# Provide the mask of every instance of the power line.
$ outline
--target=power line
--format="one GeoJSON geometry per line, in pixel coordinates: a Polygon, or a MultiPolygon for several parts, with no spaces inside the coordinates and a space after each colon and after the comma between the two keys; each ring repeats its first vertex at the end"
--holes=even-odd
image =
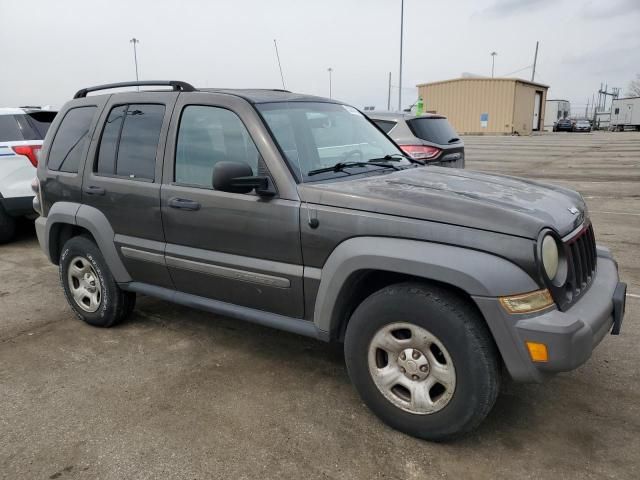
{"type": "Polygon", "coordinates": [[[509,73],[502,75],[503,77],[507,77],[516,73],[532,68],[532,65],[528,65],[530,66],[527,66],[509,73]]]}

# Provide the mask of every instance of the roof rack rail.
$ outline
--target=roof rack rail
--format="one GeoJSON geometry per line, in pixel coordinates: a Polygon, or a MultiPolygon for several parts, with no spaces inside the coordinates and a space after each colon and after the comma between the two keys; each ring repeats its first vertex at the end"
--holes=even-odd
{"type": "Polygon", "coordinates": [[[73,98],[75,99],[80,98],[85,98],[89,92],[126,87],[141,86],[171,86],[173,91],[192,92],[198,90],[189,83],[178,81],[171,81],[161,80],[159,81],[139,81],[123,82],[101,85],[82,89],[76,92],[73,98]]]}

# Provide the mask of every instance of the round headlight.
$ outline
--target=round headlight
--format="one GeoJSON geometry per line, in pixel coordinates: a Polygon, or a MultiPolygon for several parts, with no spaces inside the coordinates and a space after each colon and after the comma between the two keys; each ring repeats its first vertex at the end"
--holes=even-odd
{"type": "Polygon", "coordinates": [[[553,236],[549,235],[546,235],[543,240],[541,249],[543,266],[546,274],[550,280],[553,280],[558,272],[559,260],[559,253],[557,243],[553,236]]]}

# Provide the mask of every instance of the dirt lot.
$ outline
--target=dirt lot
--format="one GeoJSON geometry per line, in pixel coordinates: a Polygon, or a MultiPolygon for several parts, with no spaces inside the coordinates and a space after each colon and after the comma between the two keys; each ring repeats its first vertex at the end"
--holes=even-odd
{"type": "Polygon", "coordinates": [[[620,263],[621,275],[629,287],[628,312],[621,337],[607,337],[584,367],[540,385],[507,384],[489,418],[477,432],[453,444],[431,444],[408,437],[382,425],[363,405],[350,384],[340,353],[320,342],[184,308],[148,298],[141,298],[133,318],[122,326],[107,330],[91,328],[77,320],[65,303],[58,282],[57,268],[47,263],[28,223],[15,243],[0,248],[0,478],[138,478],[330,478],[479,479],[572,478],[581,479],[640,478],[640,133],[551,134],[534,137],[466,137],[468,168],[513,174],[567,185],[582,192],[588,202],[599,241],[610,246],[620,263]]]}

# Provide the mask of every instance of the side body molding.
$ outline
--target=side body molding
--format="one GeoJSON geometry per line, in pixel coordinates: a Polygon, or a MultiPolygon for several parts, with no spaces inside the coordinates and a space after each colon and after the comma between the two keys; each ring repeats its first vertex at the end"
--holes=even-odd
{"type": "Polygon", "coordinates": [[[334,331],[341,319],[337,318],[339,309],[338,300],[343,286],[352,274],[372,269],[406,274],[454,285],[472,296],[491,297],[516,294],[535,290],[540,288],[532,278],[518,266],[506,260],[484,252],[447,245],[411,240],[381,237],[356,237],[341,243],[332,253],[322,269],[321,280],[315,304],[314,321],[319,330],[329,333],[334,331]]]}
{"type": "Polygon", "coordinates": [[[91,206],[68,202],[56,202],[50,209],[46,218],[41,217],[37,221],[47,221],[44,230],[43,247],[51,260],[53,252],[50,252],[52,228],[57,224],[67,224],[80,226],[88,230],[94,237],[116,282],[123,283],[132,281],[117,252],[114,241],[115,234],[106,217],[97,209],[91,206]]]}

